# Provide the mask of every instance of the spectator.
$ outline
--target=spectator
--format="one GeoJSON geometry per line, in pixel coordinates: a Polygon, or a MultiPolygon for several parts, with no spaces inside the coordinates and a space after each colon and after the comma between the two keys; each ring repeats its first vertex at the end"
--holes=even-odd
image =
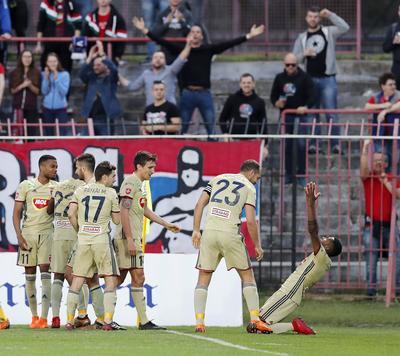
{"type": "MultiPolygon", "coordinates": [[[[400,111],[400,92],[396,90],[396,79],[393,73],[385,73],[379,77],[379,85],[381,89],[380,91],[373,94],[369,99],[365,106],[365,109],[370,110],[380,110],[379,114],[373,114],[373,120],[372,135],[387,136],[393,136],[393,127],[388,126],[384,126],[384,124],[394,124],[394,120],[400,117],[399,111],[400,111]]],[[[378,152],[384,152],[388,157],[388,169],[390,172],[391,166],[391,146],[392,141],[387,140],[383,142],[378,140],[374,141],[374,149],[378,152]]]]}
{"type": "MultiPolygon", "coordinates": [[[[299,34],[295,42],[293,51],[300,62],[305,64],[306,72],[312,76],[314,82],[316,99],[315,102],[315,108],[332,109],[337,109],[336,57],[335,50],[337,38],[349,30],[349,26],[344,20],[334,13],[326,9],[321,10],[317,7],[312,7],[307,10],[306,21],[308,26],[307,31],[299,34]],[[327,19],[333,23],[333,26],[321,26],[321,19],[327,19]]],[[[332,121],[332,135],[340,135],[340,127],[334,124],[338,124],[338,115],[327,112],[326,117],[327,122],[332,121]]],[[[340,153],[340,148],[337,139],[332,140],[333,149],[333,153],[340,153]]],[[[316,153],[316,147],[313,143],[308,151],[311,153],[316,153]]],[[[317,126],[316,134],[320,134],[320,127],[317,126]]],[[[319,122],[319,117],[317,114],[317,119],[319,122]]]]}
{"type": "MultiPolygon", "coordinates": [[[[367,140],[364,143],[360,160],[360,176],[364,187],[365,209],[365,222],[363,232],[364,253],[366,265],[366,279],[368,288],[367,291],[368,296],[373,297],[376,295],[377,283],[377,264],[379,256],[386,255],[389,247],[390,231],[392,208],[393,186],[394,182],[397,190],[394,192],[396,199],[400,199],[400,181],[397,177],[393,177],[391,173],[386,173],[387,165],[387,156],[381,152],[376,152],[373,154],[372,169],[370,170],[368,166],[368,151],[371,141],[367,140]]],[[[396,230],[395,228],[397,250],[396,259],[396,277],[397,295],[400,296],[400,238],[396,223],[396,230]]]]}
{"type": "Polygon", "coordinates": [[[72,0],[77,10],[81,15],[83,19],[93,10],[93,0],[72,0]]]}
{"type": "MultiPolygon", "coordinates": [[[[161,37],[186,37],[190,31],[190,29],[193,23],[191,13],[184,2],[181,0],[170,0],[168,8],[158,14],[155,24],[151,30],[156,36],[161,37]]],[[[171,64],[177,56],[176,54],[170,52],[167,48],[163,48],[163,50],[166,54],[166,60],[167,64],[171,64]]]]}
{"type": "MultiPolygon", "coordinates": [[[[198,108],[205,122],[206,129],[208,134],[214,134],[215,118],[215,114],[212,96],[210,89],[211,62],[214,55],[219,54],[230,48],[240,44],[263,33],[264,29],[263,25],[257,27],[254,25],[246,36],[242,36],[235,39],[217,44],[203,44],[203,34],[201,26],[193,25],[190,32],[191,37],[192,49],[187,61],[181,72],[182,90],[181,102],[182,133],[187,133],[194,109],[198,108]]],[[[173,53],[178,53],[182,51],[184,44],[171,43],[156,36],[149,31],[145,26],[143,19],[139,19],[135,17],[133,20],[134,26],[144,34],[167,48],[173,53]]]]}
{"type": "MultiPolygon", "coordinates": [[[[308,117],[304,112],[313,105],[314,91],[314,86],[312,78],[300,68],[298,66],[297,58],[293,53],[289,53],[284,58],[284,71],[280,73],[275,77],[270,95],[271,103],[282,112],[284,109],[293,109],[297,110],[297,114],[287,114],[285,117],[285,132],[288,134],[294,134],[295,122],[297,118],[299,121],[298,134],[306,134],[308,131],[306,124],[308,121],[308,117]]],[[[292,170],[293,154],[295,149],[297,153],[297,162],[294,162],[297,167],[298,181],[300,186],[304,187],[306,183],[304,178],[305,172],[306,154],[305,150],[306,146],[306,139],[286,139],[285,144],[285,167],[286,171],[285,180],[285,184],[292,184],[297,173],[292,170]]]]}
{"type": "Polygon", "coordinates": [[[122,116],[122,109],[116,95],[118,83],[118,70],[114,63],[106,57],[102,42],[97,41],[95,46],[91,48],[86,62],[81,69],[80,73],[80,77],[86,86],[86,92],[82,109],[82,115],[86,118],[92,118],[94,122],[95,135],[113,135],[114,120],[122,116]]]}
{"type": "Polygon", "coordinates": [[[171,134],[176,134],[180,132],[181,126],[181,121],[178,108],[172,103],[166,100],[166,85],[161,81],[155,81],[153,84],[153,91],[154,103],[146,107],[143,119],[141,123],[141,131],[143,135],[147,135],[152,134],[156,135],[171,134]]]}
{"type": "MultiPolygon", "coordinates": [[[[158,13],[168,8],[169,4],[169,0],[141,0],[142,14],[147,28],[153,28],[157,17],[158,13]]],[[[150,61],[156,49],[154,42],[147,42],[147,60],[150,61]]]]}
{"type": "MultiPolygon", "coordinates": [[[[60,59],[56,53],[49,53],[46,60],[46,66],[42,74],[41,90],[43,97],[43,122],[46,124],[54,124],[57,118],[60,124],[66,124],[68,121],[67,105],[68,107],[67,96],[70,86],[70,74],[62,68],[60,59]]],[[[69,128],[62,126],[60,128],[60,135],[63,136],[68,135],[70,132],[69,128]]],[[[54,135],[54,129],[51,127],[46,127],[44,131],[46,136],[54,135]]]]}
{"type": "MultiPolygon", "coordinates": [[[[97,0],[98,8],[97,8],[86,16],[82,34],[89,37],[112,38],[127,38],[127,33],[125,20],[115,7],[111,4],[111,0],[97,0]]],[[[114,42],[112,45],[112,59],[117,66],[124,54],[125,46],[123,42],[114,42]]],[[[95,44],[89,43],[88,47],[88,51],[95,44]]]]}
{"type": "MultiPolygon", "coordinates": [[[[25,0],[8,0],[12,29],[13,29],[17,37],[26,37],[26,32],[28,25],[28,8],[27,4],[25,0]]],[[[17,43],[18,53],[20,53],[20,47],[17,43]]]]}
{"type": "Polygon", "coordinates": [[[3,99],[4,95],[5,83],[5,70],[4,66],[0,63],[0,108],[2,108],[3,99]]]}
{"type": "MultiPolygon", "coordinates": [[[[11,23],[10,14],[8,6],[7,0],[1,0],[0,3],[0,36],[4,39],[10,39],[11,37],[11,23]]],[[[0,41],[0,63],[6,65],[7,59],[7,42],[3,41],[0,41]]]]}
{"type": "Polygon", "coordinates": [[[391,70],[391,72],[395,75],[397,88],[400,88],[400,4],[398,7],[398,12],[399,20],[391,25],[388,29],[382,46],[385,53],[389,53],[392,52],[392,56],[393,60],[391,70]]]}
{"type": "Polygon", "coordinates": [[[240,80],[240,90],[228,97],[221,112],[219,121],[220,123],[222,132],[232,134],[267,134],[267,118],[265,108],[265,101],[256,94],[255,89],[255,80],[252,74],[246,73],[241,75],[240,80]]]}
{"type": "MultiPolygon", "coordinates": [[[[76,11],[72,1],[64,0],[43,0],[40,5],[40,10],[37,28],[37,38],[48,37],[66,37],[79,36],[82,24],[82,16],[76,11]]],[[[35,52],[40,53],[42,52],[41,59],[41,66],[44,71],[49,53],[56,53],[61,63],[61,66],[69,72],[72,70],[71,48],[71,43],[65,42],[45,42],[43,46],[45,50],[43,50],[41,42],[38,41],[35,52]]]]}
{"type": "Polygon", "coordinates": [[[176,77],[186,62],[191,50],[191,39],[189,36],[187,39],[186,45],[180,54],[171,65],[166,65],[166,59],[163,52],[154,52],[152,59],[152,68],[144,70],[142,74],[134,81],[132,82],[120,76],[120,82],[123,86],[127,86],[130,91],[137,91],[143,87],[145,88],[146,106],[150,105],[153,101],[153,83],[156,81],[162,81],[166,87],[166,97],[169,102],[176,104],[176,77]]]}
{"type": "MultiPolygon", "coordinates": [[[[38,115],[37,100],[40,93],[40,70],[35,66],[33,54],[30,50],[23,50],[19,56],[16,68],[11,72],[9,84],[12,97],[12,108],[14,113],[15,121],[18,123],[22,123],[25,118],[28,124],[38,124],[38,115]]],[[[38,134],[37,128],[28,125],[28,136],[34,136],[38,134]]],[[[23,129],[17,130],[19,135],[23,134],[23,129]]]]}

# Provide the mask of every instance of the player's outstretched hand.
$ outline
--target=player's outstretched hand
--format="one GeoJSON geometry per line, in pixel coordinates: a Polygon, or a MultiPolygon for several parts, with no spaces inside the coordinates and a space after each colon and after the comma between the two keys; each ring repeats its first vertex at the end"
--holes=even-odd
{"type": "Polygon", "coordinates": [[[308,203],[310,204],[314,204],[314,203],[318,198],[321,194],[320,192],[317,192],[317,187],[315,182],[309,182],[311,183],[307,183],[306,187],[304,188],[305,190],[306,198],[308,203]]]}
{"type": "Polygon", "coordinates": [[[258,262],[262,260],[263,258],[264,251],[263,250],[261,247],[255,247],[256,259],[258,262]]]}
{"type": "Polygon", "coordinates": [[[171,223],[167,223],[166,227],[167,229],[168,230],[172,232],[177,233],[181,231],[181,229],[178,225],[171,223]]]}
{"type": "Polygon", "coordinates": [[[200,248],[201,234],[199,231],[193,231],[192,236],[192,240],[193,246],[197,249],[199,249],[200,248]]]}
{"type": "Polygon", "coordinates": [[[136,247],[134,243],[133,239],[129,238],[131,239],[127,239],[127,245],[128,251],[130,256],[135,256],[137,252],[136,247]]]}

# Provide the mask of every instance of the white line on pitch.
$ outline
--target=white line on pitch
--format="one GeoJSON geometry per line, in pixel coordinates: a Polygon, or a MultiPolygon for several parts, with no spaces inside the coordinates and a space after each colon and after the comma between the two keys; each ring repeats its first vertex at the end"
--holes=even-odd
{"type": "Polygon", "coordinates": [[[272,352],[274,351],[256,349],[236,344],[231,343],[220,339],[207,337],[199,335],[195,335],[182,332],[180,332],[172,330],[167,330],[166,332],[168,333],[177,335],[190,337],[196,339],[206,341],[224,346],[233,348],[245,351],[249,351],[262,353],[266,353],[271,355],[284,356],[288,356],[290,355],[286,353],[272,352]]]}

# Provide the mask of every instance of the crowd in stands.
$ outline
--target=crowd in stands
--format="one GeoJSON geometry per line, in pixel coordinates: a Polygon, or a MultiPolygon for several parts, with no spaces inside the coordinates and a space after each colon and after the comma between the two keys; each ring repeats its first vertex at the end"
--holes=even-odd
{"type": "MultiPolygon", "coordinates": [[[[151,40],[147,45],[147,58],[151,65],[136,78],[126,78],[119,72],[126,45],[122,42],[112,42],[112,56],[108,58],[104,43],[100,41],[87,43],[87,56],[83,63],[74,63],[71,56],[76,49],[68,42],[38,42],[34,52],[24,48],[19,55],[15,69],[7,69],[14,121],[20,124],[25,118],[28,123],[38,123],[39,110],[44,123],[53,124],[57,118],[62,125],[68,122],[68,103],[71,85],[71,73],[73,65],[80,66],[79,77],[85,90],[81,114],[84,119],[93,118],[95,135],[112,135],[115,124],[125,113],[117,96],[120,86],[132,91],[144,89],[146,103],[139,131],[142,135],[187,133],[195,110],[200,112],[208,135],[214,134],[218,125],[223,133],[242,134],[266,134],[268,130],[265,100],[256,94],[256,80],[251,73],[238,73],[239,85],[238,91],[229,96],[224,105],[217,125],[213,96],[211,90],[211,66],[214,56],[262,34],[265,26],[252,26],[247,34],[225,42],[210,43],[208,32],[202,21],[203,0],[142,0],[142,17],[134,17],[132,25],[151,40]],[[168,41],[165,37],[186,38],[186,41],[168,41]],[[35,53],[40,54],[40,70],[34,59],[35,53]]],[[[307,108],[337,109],[336,56],[336,39],[350,29],[344,19],[329,10],[310,7],[306,14],[306,30],[298,35],[293,47],[293,53],[285,54],[282,72],[276,74],[269,99],[277,110],[293,109],[297,112],[286,116],[285,133],[293,134],[298,121],[300,134],[307,133],[310,120],[307,108]],[[328,26],[321,25],[322,20],[329,22],[328,26]]],[[[127,21],[110,0],[43,0],[40,5],[37,37],[72,37],[127,38],[127,21]]],[[[400,21],[388,28],[382,50],[393,53],[392,73],[384,73],[379,79],[380,90],[369,99],[364,108],[379,111],[374,117],[374,123],[393,123],[400,108],[400,95],[396,88],[400,88],[400,21]]],[[[26,0],[1,0],[0,5],[0,36],[9,40],[14,30],[15,36],[24,36],[27,27],[26,0]]],[[[304,139],[286,140],[286,183],[290,185],[297,176],[300,186],[305,186],[306,146],[304,139]],[[295,150],[297,158],[296,167],[291,164],[291,155],[295,150]]],[[[373,285],[376,281],[376,254],[370,237],[382,233],[387,243],[388,216],[370,214],[366,205],[366,218],[381,222],[379,230],[370,229],[366,219],[364,242],[370,254],[367,276],[373,285]]],[[[3,99],[5,88],[5,67],[7,63],[7,41],[0,41],[0,90],[0,105],[3,99]]],[[[384,156],[376,158],[384,169],[391,169],[390,145],[373,142],[375,152],[380,152],[384,156]]],[[[373,183],[383,189],[392,183],[384,176],[375,181],[367,181],[368,172],[362,157],[360,170],[364,185],[373,183]]],[[[331,135],[340,135],[339,118],[336,114],[328,113],[325,121],[333,123],[331,135]]],[[[373,134],[392,135],[393,130],[385,126],[374,127],[373,134]]],[[[332,153],[341,154],[338,139],[331,141],[332,153]]],[[[317,154],[317,145],[311,141],[308,154],[317,154]]],[[[57,134],[52,126],[48,125],[44,130],[45,135],[57,134]]],[[[71,134],[69,126],[61,126],[60,135],[71,134]]],[[[38,128],[28,126],[28,135],[38,135],[38,128]]],[[[12,134],[22,135],[22,128],[17,128],[12,134]]],[[[372,286],[368,293],[375,293],[372,286]]]]}

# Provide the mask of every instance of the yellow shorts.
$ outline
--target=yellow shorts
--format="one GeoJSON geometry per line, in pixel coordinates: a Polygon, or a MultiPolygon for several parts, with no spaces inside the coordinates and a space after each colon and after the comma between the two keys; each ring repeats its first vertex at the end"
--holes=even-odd
{"type": "Polygon", "coordinates": [[[285,318],[293,312],[299,305],[291,299],[284,293],[279,290],[272,295],[260,309],[260,316],[259,314],[260,319],[270,324],[274,324],[279,322],[285,318]]]}
{"type": "Polygon", "coordinates": [[[51,260],[50,254],[51,256],[52,234],[52,230],[48,230],[37,234],[29,233],[22,233],[30,249],[25,251],[19,248],[18,253],[17,265],[25,267],[34,267],[40,265],[49,265],[51,260]]]}
{"type": "Polygon", "coordinates": [[[224,257],[227,269],[229,270],[233,268],[241,270],[246,270],[251,268],[251,264],[246,246],[245,247],[244,238],[241,234],[235,234],[223,231],[209,230],[205,230],[201,238],[200,249],[196,266],[197,269],[208,271],[215,271],[222,257],[224,257]]]}
{"type": "Polygon", "coordinates": [[[51,272],[56,273],[60,273],[64,274],[66,269],[67,263],[71,254],[71,252],[75,246],[76,240],[53,240],[52,244],[51,257],[51,272]]]}
{"type": "Polygon", "coordinates": [[[92,278],[95,273],[99,273],[99,277],[112,276],[119,276],[119,271],[114,249],[110,243],[98,243],[100,244],[83,245],[79,243],[76,251],[75,260],[73,266],[73,274],[76,276],[88,278],[92,278]]]}
{"type": "Polygon", "coordinates": [[[137,252],[135,256],[131,256],[128,251],[127,244],[127,239],[115,239],[113,241],[116,255],[118,264],[120,270],[127,270],[140,268],[144,268],[144,255],[141,242],[138,240],[134,240],[136,249],[137,252]]]}

